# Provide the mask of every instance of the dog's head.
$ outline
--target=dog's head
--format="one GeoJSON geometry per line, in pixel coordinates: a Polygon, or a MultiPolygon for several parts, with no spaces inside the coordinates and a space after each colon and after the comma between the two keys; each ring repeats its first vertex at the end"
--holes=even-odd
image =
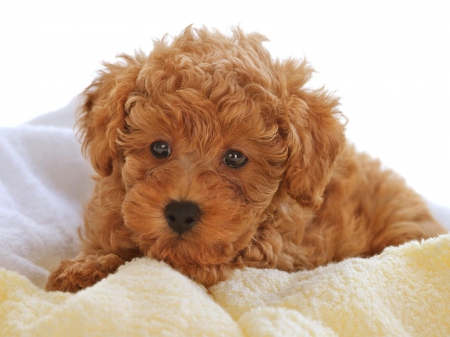
{"type": "Polygon", "coordinates": [[[261,43],[266,39],[258,34],[245,34],[237,28],[230,37],[203,29],[193,29],[189,27],[170,44],[164,39],[156,43],[149,56],[138,53],[133,57],[124,55],[118,64],[106,64],[106,68],[85,91],[85,103],[79,115],[79,123],[84,147],[97,173],[105,179],[118,176],[110,181],[122,184],[125,195],[122,206],[124,224],[134,232],[140,248],[144,253],[178,267],[188,265],[207,266],[230,262],[251,241],[261,223],[270,221],[279,193],[287,193],[303,207],[315,209],[320,206],[324,189],[330,178],[333,163],[344,144],[343,127],[338,119],[337,101],[321,90],[314,91],[303,88],[313,71],[306,63],[293,60],[274,61],[261,43]]]}

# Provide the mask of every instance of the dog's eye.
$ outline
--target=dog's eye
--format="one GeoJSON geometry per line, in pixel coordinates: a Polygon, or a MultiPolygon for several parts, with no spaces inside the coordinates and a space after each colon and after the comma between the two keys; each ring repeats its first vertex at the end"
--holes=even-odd
{"type": "Polygon", "coordinates": [[[168,143],[164,141],[155,141],[157,142],[153,142],[150,146],[150,149],[153,155],[157,158],[164,158],[170,156],[171,152],[171,150],[168,143]]]}
{"type": "Polygon", "coordinates": [[[239,168],[245,165],[248,160],[248,158],[242,153],[238,151],[234,150],[228,150],[223,159],[224,163],[230,167],[235,168],[239,168]]]}

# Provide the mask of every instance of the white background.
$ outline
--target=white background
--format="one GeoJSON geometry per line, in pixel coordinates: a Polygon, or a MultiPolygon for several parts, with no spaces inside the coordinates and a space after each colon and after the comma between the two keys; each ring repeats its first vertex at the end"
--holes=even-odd
{"type": "Polygon", "coordinates": [[[15,126],[38,115],[64,106],[90,83],[102,60],[113,61],[117,53],[133,53],[136,47],[148,52],[152,47],[152,39],[161,37],[165,34],[175,35],[188,25],[215,27],[226,33],[231,26],[240,24],[245,31],[258,31],[272,40],[266,45],[274,57],[306,57],[318,72],[311,84],[316,87],[323,85],[341,97],[341,109],[349,119],[347,134],[360,150],[367,151],[404,176],[412,187],[432,201],[450,207],[450,41],[450,0],[436,1],[262,1],[168,1],[113,1],[78,0],[74,1],[1,1],[0,9],[0,126],[15,126]]]}

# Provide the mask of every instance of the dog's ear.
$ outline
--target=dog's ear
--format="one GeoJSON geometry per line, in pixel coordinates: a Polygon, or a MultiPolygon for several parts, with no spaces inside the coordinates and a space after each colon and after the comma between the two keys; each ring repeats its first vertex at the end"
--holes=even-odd
{"type": "Polygon", "coordinates": [[[311,77],[313,70],[305,61],[299,64],[296,60],[289,60],[279,65],[282,76],[282,84],[280,89],[283,93],[280,108],[280,132],[285,139],[288,149],[288,157],[284,181],[287,193],[304,207],[315,209],[320,207],[324,190],[331,177],[333,163],[345,145],[344,126],[341,120],[344,118],[338,109],[338,99],[331,96],[322,89],[316,90],[309,90],[302,87],[311,77]]]}
{"type": "Polygon", "coordinates": [[[124,131],[126,114],[125,109],[125,104],[129,94],[136,88],[136,80],[144,62],[144,55],[137,52],[134,58],[128,55],[120,55],[120,61],[114,64],[108,63],[104,63],[105,69],[99,72],[98,76],[87,88],[83,93],[84,102],[77,114],[77,123],[84,153],[88,156],[94,169],[99,174],[104,177],[112,174],[112,160],[118,156],[118,151],[116,141],[118,130],[124,131]]]}

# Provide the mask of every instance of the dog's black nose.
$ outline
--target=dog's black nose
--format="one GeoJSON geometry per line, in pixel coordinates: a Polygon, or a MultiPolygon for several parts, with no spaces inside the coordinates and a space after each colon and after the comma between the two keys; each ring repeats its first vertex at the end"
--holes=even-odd
{"type": "Polygon", "coordinates": [[[166,218],[168,225],[177,233],[181,234],[189,230],[199,221],[200,217],[200,209],[195,203],[183,201],[172,201],[165,207],[164,214],[166,218]]]}

